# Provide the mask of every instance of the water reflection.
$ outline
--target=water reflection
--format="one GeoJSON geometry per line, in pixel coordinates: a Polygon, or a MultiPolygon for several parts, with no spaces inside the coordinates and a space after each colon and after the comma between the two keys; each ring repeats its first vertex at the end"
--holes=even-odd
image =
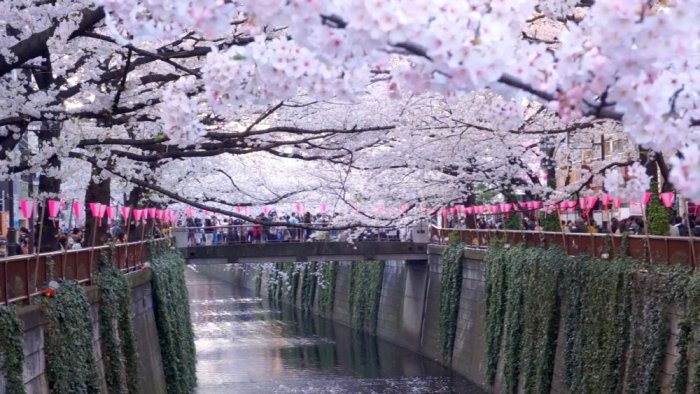
{"type": "Polygon", "coordinates": [[[451,375],[450,371],[431,361],[411,352],[293,308],[253,297],[250,291],[203,276],[188,268],[187,276],[196,341],[198,364],[198,393],[482,393],[479,389],[460,377],[451,375]]]}

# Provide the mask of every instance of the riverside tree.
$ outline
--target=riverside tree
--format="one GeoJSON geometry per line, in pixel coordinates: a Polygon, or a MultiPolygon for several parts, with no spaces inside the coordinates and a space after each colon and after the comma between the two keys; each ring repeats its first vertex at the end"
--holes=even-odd
{"type": "MultiPolygon", "coordinates": [[[[71,159],[90,164],[92,188],[116,177],[133,194],[132,203],[148,189],[173,200],[238,214],[225,206],[292,201],[325,191],[365,219],[377,217],[368,211],[397,200],[417,209],[424,201],[434,206],[473,192],[476,184],[507,191],[518,187],[539,195],[549,194],[541,163],[554,152],[566,152],[565,137],[624,131],[655,160],[676,188],[690,198],[700,198],[700,157],[696,128],[696,37],[695,8],[673,1],[602,1],[538,0],[460,2],[438,1],[247,0],[230,2],[179,0],[114,0],[47,2],[15,0],[2,10],[6,28],[0,35],[0,126],[3,130],[0,173],[6,177],[28,172],[43,173],[42,192],[55,193],[73,175],[60,169],[71,159]],[[275,168],[296,159],[302,182],[272,182],[265,167],[275,168]],[[37,137],[37,148],[30,157],[13,148],[27,133],[37,137]],[[209,183],[184,182],[209,177],[209,183]]],[[[564,193],[576,192],[609,169],[635,161],[603,161],[564,193]]]]}

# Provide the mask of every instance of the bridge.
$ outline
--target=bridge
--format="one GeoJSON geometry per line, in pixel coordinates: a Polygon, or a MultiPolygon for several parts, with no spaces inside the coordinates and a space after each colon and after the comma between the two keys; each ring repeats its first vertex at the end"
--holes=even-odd
{"type": "Polygon", "coordinates": [[[402,242],[398,241],[359,241],[355,243],[341,242],[284,242],[251,244],[229,244],[198,246],[190,246],[182,248],[178,248],[187,259],[188,264],[217,264],[240,263],[293,262],[326,261],[396,260],[415,261],[427,261],[427,243],[402,242]]]}
{"type": "Polygon", "coordinates": [[[234,226],[235,239],[220,239],[217,244],[206,244],[202,238],[202,245],[196,245],[182,232],[189,231],[189,238],[192,238],[192,231],[204,234],[203,228],[180,229],[183,238],[177,241],[178,247],[190,264],[212,264],[280,262],[335,261],[387,260],[426,261],[428,243],[445,245],[450,233],[457,234],[468,248],[486,249],[491,240],[495,239],[511,244],[523,244],[534,247],[558,246],[569,255],[586,254],[608,258],[622,254],[621,247],[626,247],[624,253],[631,257],[648,262],[697,266],[700,255],[700,238],[633,235],[522,231],[514,230],[491,230],[440,228],[432,226],[420,235],[415,232],[408,237],[374,230],[363,232],[359,239],[350,244],[345,238],[323,230],[314,230],[317,237],[274,240],[244,236],[252,226],[234,226]]]}
{"type": "Polygon", "coordinates": [[[364,232],[354,242],[348,242],[346,234],[322,230],[316,230],[309,236],[298,229],[289,229],[284,238],[273,235],[252,236],[252,226],[223,226],[211,228],[207,234],[207,228],[186,228],[175,233],[177,247],[186,258],[189,264],[214,264],[247,263],[329,261],[397,260],[410,261],[427,261],[427,237],[416,242],[401,237],[398,231],[364,232]]]}

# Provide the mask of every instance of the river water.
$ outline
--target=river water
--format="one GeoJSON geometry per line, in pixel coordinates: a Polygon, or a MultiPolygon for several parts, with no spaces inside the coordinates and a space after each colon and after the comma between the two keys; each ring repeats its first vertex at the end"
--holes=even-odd
{"type": "Polygon", "coordinates": [[[198,393],[473,393],[483,393],[476,386],[433,361],[409,351],[283,304],[271,303],[258,297],[248,290],[201,275],[188,266],[187,276],[197,355],[198,393]]]}

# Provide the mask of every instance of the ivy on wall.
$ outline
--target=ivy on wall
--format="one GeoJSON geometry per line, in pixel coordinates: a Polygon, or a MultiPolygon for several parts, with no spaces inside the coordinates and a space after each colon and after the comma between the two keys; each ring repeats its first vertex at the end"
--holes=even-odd
{"type": "Polygon", "coordinates": [[[96,276],[96,282],[101,294],[101,303],[99,311],[101,337],[104,348],[103,354],[105,365],[105,379],[108,392],[113,393],[138,393],[139,383],[138,358],[131,317],[131,292],[127,278],[112,264],[111,257],[114,253],[109,254],[103,253],[100,257],[99,271],[96,276]]]}
{"type": "Polygon", "coordinates": [[[318,303],[320,311],[333,311],[335,299],[335,290],[338,271],[338,262],[324,262],[319,264],[319,269],[320,275],[318,289],[318,303]]]}
{"type": "Polygon", "coordinates": [[[351,263],[349,308],[352,326],[357,329],[365,331],[372,334],[376,333],[376,329],[380,298],[383,279],[384,262],[372,261],[362,261],[351,263]]]}
{"type": "Polygon", "coordinates": [[[311,263],[302,263],[301,280],[301,294],[300,305],[303,310],[312,310],[317,287],[317,277],[316,273],[317,267],[317,263],[313,262],[311,263]]]}
{"type": "Polygon", "coordinates": [[[168,393],[191,393],[196,385],[196,359],[193,332],[190,315],[188,291],[186,285],[184,272],[185,264],[183,257],[178,253],[165,248],[156,246],[150,253],[151,267],[153,271],[154,308],[160,344],[163,366],[168,393]]]}
{"type": "Polygon", "coordinates": [[[688,356],[697,354],[691,339],[700,307],[700,279],[681,266],[646,266],[625,257],[610,262],[585,256],[569,257],[557,249],[510,247],[494,244],[488,252],[486,281],[487,297],[487,376],[491,385],[496,380],[498,364],[503,362],[503,386],[505,392],[516,393],[521,386],[525,392],[550,392],[559,322],[563,322],[565,382],[572,393],[610,393],[621,392],[654,393],[660,391],[660,373],[670,335],[670,316],[675,309],[681,316],[678,346],[680,355],[674,378],[674,392],[685,393],[689,371],[698,371],[699,358],[688,356]]]}
{"type": "Polygon", "coordinates": [[[700,273],[697,271],[688,278],[687,285],[685,289],[685,293],[681,295],[679,311],[681,316],[679,323],[679,330],[677,344],[676,344],[679,357],[676,362],[675,367],[675,372],[672,382],[672,393],[685,394],[689,388],[691,393],[696,393],[700,392],[700,343],[693,339],[700,335],[700,273]]]}
{"type": "Polygon", "coordinates": [[[670,219],[669,210],[663,206],[658,194],[658,185],[655,181],[650,184],[651,196],[647,209],[647,222],[649,227],[648,231],[650,235],[669,235],[670,231],[670,219]]]}
{"type": "Polygon", "coordinates": [[[16,314],[16,310],[12,307],[0,307],[0,352],[2,356],[0,367],[5,380],[5,388],[8,393],[25,393],[23,382],[23,367],[24,363],[23,340],[23,329],[22,324],[16,314]]]}
{"type": "Polygon", "coordinates": [[[449,242],[442,255],[441,274],[439,333],[440,337],[443,361],[449,364],[451,361],[454,341],[456,333],[462,280],[462,260],[464,249],[464,244],[460,241],[459,236],[455,233],[451,233],[449,237],[449,242]]]}
{"type": "Polygon", "coordinates": [[[254,283],[254,292],[257,297],[261,297],[262,283],[262,267],[258,265],[256,265],[254,269],[255,272],[253,281],[254,283]]]}
{"type": "Polygon", "coordinates": [[[44,349],[46,361],[45,365],[49,391],[57,393],[95,393],[100,391],[100,379],[97,366],[93,351],[93,334],[89,311],[90,306],[83,288],[75,282],[67,281],[61,283],[54,296],[41,298],[40,302],[43,308],[46,319],[44,342],[44,349]]]}

